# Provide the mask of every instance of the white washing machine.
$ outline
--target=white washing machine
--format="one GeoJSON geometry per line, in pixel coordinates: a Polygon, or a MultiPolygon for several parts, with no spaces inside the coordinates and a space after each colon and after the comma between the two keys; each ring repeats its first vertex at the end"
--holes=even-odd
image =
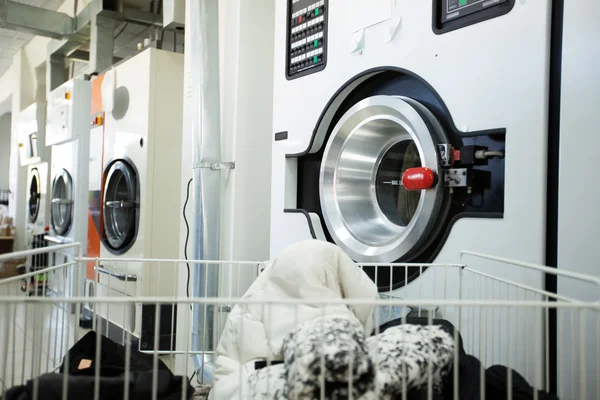
{"type": "MultiPolygon", "coordinates": [[[[49,233],[46,239],[49,244],[81,243],[82,255],[86,255],[87,228],[88,222],[88,171],[91,92],[90,81],[79,78],[68,81],[48,94],[46,137],[46,143],[52,154],[50,176],[51,184],[48,195],[50,204],[49,233]]],[[[76,295],[78,288],[83,288],[84,279],[82,273],[78,277],[74,270],[69,270],[67,275],[56,282],[55,289],[62,293],[76,295]]],[[[76,249],[52,253],[52,263],[56,265],[69,262],[70,258],[78,255],[76,249]]]]}
{"type": "Polygon", "coordinates": [[[60,86],[49,94],[46,135],[46,145],[51,146],[52,158],[51,179],[52,183],[50,195],[50,235],[59,243],[67,243],[78,242],[85,246],[87,238],[88,188],[90,112],[91,100],[91,86],[89,81],[82,79],[74,79],[60,86]]]}
{"type": "MultiPolygon", "coordinates": [[[[123,62],[104,74],[102,85],[102,102],[105,107],[102,205],[103,227],[100,257],[114,259],[114,262],[105,262],[97,269],[99,280],[97,295],[111,295],[123,293],[133,296],[174,296],[178,265],[163,263],[120,262],[119,260],[144,258],[177,259],[180,247],[179,226],[181,215],[180,198],[183,104],[183,55],[150,48],[123,62]]],[[[154,306],[141,304],[128,309],[113,305],[110,310],[100,308],[97,313],[109,322],[109,336],[113,331],[120,342],[123,329],[129,330],[138,341],[140,349],[149,349],[154,343],[154,306]]],[[[167,306],[161,313],[161,319],[169,322],[161,326],[160,348],[169,349],[171,344],[171,320],[172,306],[167,306]]],[[[94,293],[94,280],[86,283],[88,296],[94,293]]]]}
{"type": "Polygon", "coordinates": [[[49,226],[50,208],[49,210],[50,203],[48,197],[48,191],[50,186],[48,162],[42,162],[28,166],[27,185],[26,222],[26,228],[28,244],[30,243],[33,236],[43,234],[48,231],[49,226]]]}
{"type": "MultiPolygon", "coordinates": [[[[392,0],[290,0],[277,2],[275,35],[274,132],[272,175],[271,256],[275,257],[286,245],[301,240],[313,238],[335,242],[357,262],[366,263],[413,262],[459,263],[461,250],[465,249],[544,264],[546,229],[546,184],[551,16],[551,1],[475,0],[396,1],[392,0]]],[[[378,273],[366,268],[383,292],[393,289],[397,297],[458,297],[458,274],[436,274],[431,268],[420,275],[419,268],[391,272],[380,267],[378,273]]],[[[543,275],[495,269],[493,273],[540,289],[544,284],[543,275]]],[[[443,317],[458,325],[457,316],[449,308],[443,317]]],[[[474,322],[463,318],[459,327],[466,332],[474,322]]],[[[474,267],[484,271],[498,266],[479,262],[474,267]]]]}
{"type": "Polygon", "coordinates": [[[51,155],[45,144],[46,109],[44,103],[34,103],[20,112],[18,118],[19,157],[21,166],[27,165],[27,176],[26,187],[27,193],[25,206],[25,221],[21,222],[25,233],[23,244],[27,249],[32,246],[39,247],[43,245],[43,240],[38,240],[34,245],[32,241],[35,235],[43,235],[48,229],[50,215],[48,193],[50,185],[49,167],[48,163],[51,159],[51,155]]]}

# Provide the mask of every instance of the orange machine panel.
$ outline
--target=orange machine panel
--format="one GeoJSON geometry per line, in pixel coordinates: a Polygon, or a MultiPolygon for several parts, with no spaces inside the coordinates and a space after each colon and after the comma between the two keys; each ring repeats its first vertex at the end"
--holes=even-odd
{"type": "MultiPolygon", "coordinates": [[[[100,257],[100,252],[101,240],[103,233],[103,206],[103,188],[104,184],[103,180],[104,152],[104,114],[102,104],[101,86],[105,75],[99,75],[92,82],[91,128],[90,133],[90,164],[89,171],[90,175],[89,180],[90,184],[88,194],[89,198],[88,217],[87,256],[93,258],[100,257]]],[[[86,269],[86,278],[91,280],[95,279],[94,262],[88,262],[86,269]]]]}

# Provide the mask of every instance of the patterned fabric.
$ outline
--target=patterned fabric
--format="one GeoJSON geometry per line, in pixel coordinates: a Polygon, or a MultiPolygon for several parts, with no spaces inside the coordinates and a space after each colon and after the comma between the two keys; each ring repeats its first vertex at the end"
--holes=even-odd
{"type": "Polygon", "coordinates": [[[257,370],[250,374],[248,378],[248,399],[256,399],[283,400],[288,398],[286,384],[286,372],[284,364],[278,364],[257,370]]]}
{"type": "Polygon", "coordinates": [[[401,394],[404,382],[407,391],[427,387],[430,369],[434,391],[440,391],[452,365],[454,344],[451,336],[438,326],[402,325],[390,328],[378,335],[370,337],[365,340],[361,323],[352,318],[326,317],[313,320],[300,325],[285,339],[283,345],[284,363],[260,369],[252,373],[248,379],[249,399],[319,399],[323,393],[325,399],[348,399],[351,387],[353,398],[359,400],[392,399],[401,394]],[[321,379],[325,380],[324,394],[321,390],[321,379]]]}
{"type": "Polygon", "coordinates": [[[209,393],[210,393],[211,385],[199,385],[201,386],[196,386],[194,387],[195,391],[191,398],[194,400],[204,400],[208,399],[209,393]]]}
{"type": "Polygon", "coordinates": [[[380,399],[391,399],[396,395],[402,393],[403,382],[405,382],[407,390],[425,388],[428,384],[430,371],[434,391],[440,392],[444,381],[450,370],[453,358],[454,342],[450,335],[438,326],[400,325],[389,329],[378,335],[370,337],[366,341],[370,358],[374,364],[376,372],[376,386],[380,399]],[[403,372],[407,373],[403,380],[403,372]]]}
{"type": "Polygon", "coordinates": [[[331,318],[326,317],[313,320],[298,326],[284,341],[284,364],[287,371],[288,397],[296,399],[308,399],[321,398],[321,380],[324,381],[325,397],[329,399],[347,399],[351,388],[354,399],[361,399],[372,398],[362,396],[374,390],[374,369],[367,353],[362,325],[356,319],[335,317],[331,318]]]}

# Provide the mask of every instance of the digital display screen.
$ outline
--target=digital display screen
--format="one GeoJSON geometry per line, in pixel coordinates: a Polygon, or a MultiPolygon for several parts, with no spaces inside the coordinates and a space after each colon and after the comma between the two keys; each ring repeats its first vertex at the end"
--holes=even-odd
{"type": "Polygon", "coordinates": [[[444,22],[478,12],[484,9],[508,2],[510,0],[442,0],[443,5],[442,10],[442,22],[444,22]]]}

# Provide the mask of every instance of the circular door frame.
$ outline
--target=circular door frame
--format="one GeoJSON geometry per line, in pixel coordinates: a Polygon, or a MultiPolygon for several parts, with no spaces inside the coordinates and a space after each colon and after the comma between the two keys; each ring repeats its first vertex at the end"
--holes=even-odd
{"type": "Polygon", "coordinates": [[[52,229],[55,231],[57,235],[64,236],[68,233],[72,226],[74,205],[73,192],[73,183],[71,175],[67,170],[63,168],[55,176],[52,183],[52,193],[50,218],[52,229]],[[59,205],[57,207],[64,206],[70,207],[65,220],[61,225],[57,226],[55,219],[55,206],[59,205]],[[57,184],[60,178],[63,180],[65,187],[67,198],[57,198],[55,192],[57,184]]]}
{"type": "Polygon", "coordinates": [[[39,215],[41,204],[41,179],[40,174],[38,168],[33,168],[30,170],[29,185],[29,191],[27,204],[27,208],[28,218],[30,223],[35,223],[39,215]],[[32,178],[36,178],[37,184],[37,189],[36,193],[37,193],[35,200],[37,204],[36,210],[34,214],[32,214],[31,210],[32,190],[31,192],[32,182],[32,178]]]}
{"type": "Polygon", "coordinates": [[[422,166],[431,169],[439,178],[441,168],[439,164],[437,145],[446,141],[444,131],[439,123],[427,108],[415,101],[406,97],[377,95],[359,101],[346,112],[335,126],[325,148],[321,166],[319,183],[320,199],[324,221],[334,242],[357,262],[394,262],[413,251],[425,240],[434,227],[441,208],[444,195],[444,188],[439,179],[435,187],[423,191],[414,216],[406,227],[397,226],[388,219],[379,208],[375,193],[374,180],[383,157],[390,148],[401,141],[412,140],[417,147],[422,166]],[[390,120],[404,130],[402,135],[392,136],[381,149],[374,162],[369,161],[373,168],[369,172],[371,176],[371,190],[375,204],[375,209],[379,209],[375,221],[381,224],[381,229],[395,229],[397,235],[389,237],[381,243],[374,244],[358,236],[348,224],[340,207],[337,193],[340,160],[352,137],[363,125],[374,120],[390,120]]]}
{"type": "Polygon", "coordinates": [[[122,255],[131,248],[137,239],[139,224],[140,197],[139,178],[138,172],[133,162],[127,158],[114,159],[105,169],[105,175],[103,191],[103,231],[102,240],[107,249],[112,253],[116,255],[122,255]],[[112,243],[107,234],[107,227],[110,225],[107,220],[110,212],[109,208],[135,208],[133,232],[128,234],[123,244],[116,246],[112,243]],[[119,170],[128,183],[128,201],[107,201],[110,178],[119,170]]]}

